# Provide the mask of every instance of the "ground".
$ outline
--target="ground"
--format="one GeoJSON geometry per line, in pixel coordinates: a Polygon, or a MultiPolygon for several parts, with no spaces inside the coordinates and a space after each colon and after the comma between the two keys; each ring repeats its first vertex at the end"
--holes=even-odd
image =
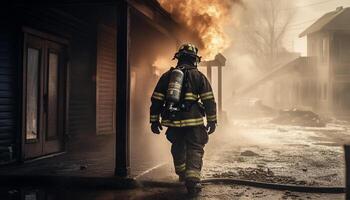
{"type": "MultiPolygon", "coordinates": [[[[206,148],[206,152],[204,161],[203,178],[234,178],[281,184],[292,184],[310,186],[344,186],[345,180],[344,170],[345,166],[343,155],[343,145],[350,141],[350,125],[347,121],[331,120],[326,127],[318,128],[296,126],[278,125],[270,123],[271,118],[262,118],[254,120],[234,120],[230,126],[225,128],[220,129],[210,137],[210,141],[206,148]]],[[[232,185],[219,185],[207,184],[199,198],[200,199],[344,199],[344,195],[340,194],[314,194],[300,193],[285,191],[279,191],[232,185]]],[[[167,175],[160,176],[159,174],[173,174],[175,170],[167,171],[165,170],[171,166],[166,166],[163,172],[159,169],[143,178],[148,179],[167,181],[171,180],[176,182],[176,177],[167,175]]],[[[177,199],[176,195],[165,199],[177,199]]]]}
{"type": "MultiPolygon", "coordinates": [[[[343,146],[350,138],[349,125],[346,121],[332,120],[323,128],[316,128],[296,126],[282,126],[269,123],[271,119],[267,118],[255,120],[235,120],[232,127],[225,130],[220,134],[225,134],[224,140],[218,139],[218,135],[213,136],[215,141],[208,145],[207,152],[205,159],[204,177],[213,177],[236,178],[276,183],[292,184],[314,186],[344,186],[345,182],[344,170],[345,166],[343,155],[343,146]],[[220,145],[216,145],[219,141],[220,145]]],[[[229,189],[240,199],[273,199],[344,199],[344,195],[306,194],[287,192],[281,192],[251,189],[241,194],[239,191],[245,191],[245,189],[229,189]]]]}
{"type": "Polygon", "coordinates": [[[335,121],[322,128],[317,128],[294,126],[281,126],[268,123],[270,119],[262,119],[258,120],[238,120],[234,121],[234,129],[223,131],[225,135],[224,140],[217,139],[208,145],[205,161],[204,177],[232,177],[277,183],[294,184],[316,186],[343,186],[345,182],[344,177],[344,171],[343,144],[350,140],[349,124],[342,121],[335,121]]]}
{"type": "MultiPolygon", "coordinates": [[[[203,178],[234,178],[264,182],[283,184],[291,184],[311,186],[344,186],[345,180],[344,171],[343,144],[350,142],[350,123],[343,121],[331,120],[326,127],[320,128],[303,127],[299,126],[275,125],[271,123],[269,117],[252,120],[233,120],[230,126],[219,127],[218,131],[211,135],[209,143],[206,147],[203,172],[203,178]]],[[[105,190],[91,191],[46,189],[42,190],[26,188],[16,189],[11,188],[3,189],[3,193],[11,199],[18,194],[36,194],[39,190],[52,199],[148,199],[187,199],[186,192],[183,186],[178,184],[171,163],[161,163],[137,178],[141,181],[149,181],[141,188],[130,190],[105,190]],[[158,182],[170,184],[154,184],[158,182]]],[[[303,199],[345,199],[344,194],[322,194],[302,193],[264,189],[245,186],[217,184],[208,183],[204,185],[203,192],[196,199],[303,199]]],[[[37,199],[32,197],[24,199],[37,199]]]]}

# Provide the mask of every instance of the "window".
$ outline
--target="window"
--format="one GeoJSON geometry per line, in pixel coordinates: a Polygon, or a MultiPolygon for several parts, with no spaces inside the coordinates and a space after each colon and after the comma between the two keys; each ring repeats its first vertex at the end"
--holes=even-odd
{"type": "Polygon", "coordinates": [[[339,58],[340,64],[346,64],[350,62],[350,55],[349,57],[350,51],[350,41],[349,36],[344,36],[340,38],[339,51],[339,58]]]}
{"type": "Polygon", "coordinates": [[[334,70],[336,74],[350,74],[350,48],[350,36],[349,34],[347,35],[336,35],[334,41],[334,67],[335,69],[334,70]]]}
{"type": "Polygon", "coordinates": [[[58,91],[58,78],[59,70],[58,72],[59,62],[59,54],[55,53],[49,51],[48,60],[48,97],[50,100],[50,105],[48,105],[48,115],[50,116],[50,120],[48,122],[51,130],[46,131],[46,137],[47,139],[51,139],[56,138],[57,134],[57,107],[58,103],[57,99],[58,91]]]}
{"type": "Polygon", "coordinates": [[[39,86],[39,66],[40,54],[40,50],[32,48],[28,48],[27,51],[27,78],[26,99],[27,103],[26,110],[27,113],[26,118],[27,116],[26,125],[26,139],[29,140],[37,139],[38,135],[38,118],[39,120],[38,113],[38,108],[39,86]]]}

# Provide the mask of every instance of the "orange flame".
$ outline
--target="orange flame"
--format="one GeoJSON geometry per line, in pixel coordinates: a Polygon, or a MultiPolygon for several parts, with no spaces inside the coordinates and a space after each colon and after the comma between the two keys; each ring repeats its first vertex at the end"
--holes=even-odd
{"type": "Polygon", "coordinates": [[[230,13],[232,6],[236,3],[240,3],[240,0],[158,0],[161,6],[166,10],[173,16],[175,20],[182,24],[185,24],[185,26],[200,38],[201,44],[197,44],[203,48],[202,55],[207,58],[212,58],[218,53],[223,51],[230,46],[231,40],[225,32],[224,28],[230,21],[230,13]]]}

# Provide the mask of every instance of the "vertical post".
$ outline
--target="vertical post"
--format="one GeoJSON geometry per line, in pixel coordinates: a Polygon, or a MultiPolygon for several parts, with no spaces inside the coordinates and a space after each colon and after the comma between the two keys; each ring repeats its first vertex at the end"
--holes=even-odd
{"type": "Polygon", "coordinates": [[[129,43],[130,13],[130,9],[127,0],[120,0],[117,4],[116,13],[117,43],[117,55],[116,82],[117,86],[116,95],[116,131],[115,164],[115,175],[119,177],[128,177],[130,168],[129,133],[129,125],[130,103],[130,94],[129,90],[130,84],[130,80],[129,51],[129,43]]]}
{"type": "Polygon", "coordinates": [[[207,68],[207,77],[210,83],[212,83],[212,66],[208,65],[207,68]]]}
{"type": "Polygon", "coordinates": [[[350,145],[344,145],[344,153],[345,159],[346,175],[345,173],[346,179],[346,198],[344,199],[350,199],[350,145]]]}
{"type": "Polygon", "coordinates": [[[220,112],[218,112],[220,116],[222,113],[222,66],[218,66],[218,110],[220,112]]]}

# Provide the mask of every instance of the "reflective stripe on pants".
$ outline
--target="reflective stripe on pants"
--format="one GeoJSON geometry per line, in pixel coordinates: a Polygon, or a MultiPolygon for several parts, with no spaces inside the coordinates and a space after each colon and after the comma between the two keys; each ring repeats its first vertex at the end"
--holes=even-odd
{"type": "Polygon", "coordinates": [[[184,162],[183,164],[177,165],[175,165],[175,170],[176,174],[181,174],[185,172],[186,170],[186,165],[184,162]]]}
{"type": "Polygon", "coordinates": [[[167,133],[166,131],[167,138],[172,144],[171,151],[175,167],[185,163],[186,173],[185,171],[186,179],[190,179],[196,181],[200,181],[200,174],[202,167],[203,162],[202,161],[204,153],[204,147],[208,140],[208,136],[204,126],[202,124],[201,126],[187,127],[176,128],[172,127],[168,128],[167,133]]]}

